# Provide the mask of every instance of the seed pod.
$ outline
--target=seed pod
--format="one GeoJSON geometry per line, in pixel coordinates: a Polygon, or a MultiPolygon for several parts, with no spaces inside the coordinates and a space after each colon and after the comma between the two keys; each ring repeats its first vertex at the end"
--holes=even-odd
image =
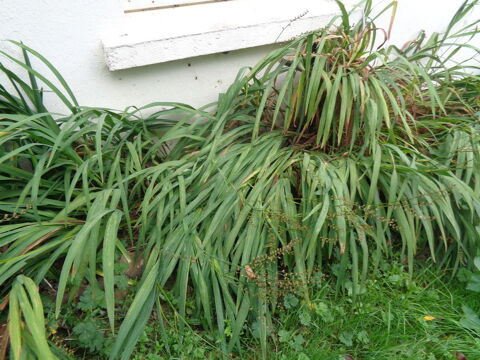
{"type": "Polygon", "coordinates": [[[247,273],[248,278],[253,279],[257,279],[257,277],[253,271],[253,270],[249,265],[245,265],[246,275],[247,273]]]}

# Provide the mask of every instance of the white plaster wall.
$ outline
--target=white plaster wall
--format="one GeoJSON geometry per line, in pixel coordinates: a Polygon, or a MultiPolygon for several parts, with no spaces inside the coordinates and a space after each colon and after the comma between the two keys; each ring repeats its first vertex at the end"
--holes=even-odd
{"type": "MultiPolygon", "coordinates": [[[[274,46],[266,46],[204,56],[112,72],[107,70],[101,40],[102,36],[129,26],[135,14],[124,15],[121,0],[0,0],[0,39],[20,40],[42,53],[58,68],[73,89],[81,105],[107,107],[121,109],[130,105],[141,106],[154,101],[178,101],[197,106],[216,100],[218,93],[226,89],[240,68],[247,65],[252,65],[274,46]]],[[[413,37],[421,28],[428,32],[439,31],[444,28],[462,0],[399,0],[399,7],[392,35],[392,41],[400,45],[413,37]]],[[[189,10],[189,18],[175,18],[175,10],[160,10],[165,21],[159,18],[158,25],[166,24],[170,27],[194,27],[198,20],[198,8],[210,5],[198,5],[189,10]]],[[[221,22],[213,10],[201,16],[206,21],[221,22]]],[[[62,107],[54,99],[46,97],[53,111],[61,111],[62,107]]],[[[247,7],[244,12],[236,14],[239,18],[251,17],[251,8],[247,7]]],[[[275,0],[276,7],[282,6],[283,0],[275,0]]],[[[0,49],[9,48],[8,44],[1,42],[0,49]]],[[[381,5],[387,1],[375,0],[381,5]]]]}

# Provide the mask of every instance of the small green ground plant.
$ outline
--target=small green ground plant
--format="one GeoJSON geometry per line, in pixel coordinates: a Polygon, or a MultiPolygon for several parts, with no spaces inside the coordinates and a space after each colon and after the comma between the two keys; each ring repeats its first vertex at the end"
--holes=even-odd
{"type": "MultiPolygon", "coordinates": [[[[338,300],[331,288],[325,287],[316,300],[317,305],[312,315],[305,320],[306,309],[299,308],[287,316],[288,320],[282,322],[290,336],[289,343],[293,334],[303,334],[304,341],[300,350],[310,359],[354,359],[437,359],[454,359],[457,353],[473,359],[479,357],[480,345],[478,335],[465,330],[461,325],[461,305],[467,303],[478,307],[475,297],[470,294],[459,284],[449,279],[444,272],[425,264],[416,268],[417,274],[413,279],[409,277],[405,265],[393,262],[390,266],[385,266],[380,272],[380,276],[367,281],[365,294],[356,301],[348,296],[338,300]],[[320,315],[320,321],[314,319],[320,315]]],[[[282,359],[295,358],[294,348],[287,346],[277,358],[282,359]]]]}
{"type": "MultiPolygon", "coordinates": [[[[344,360],[353,359],[376,360],[390,359],[395,360],[450,360],[462,355],[467,359],[475,359],[480,356],[480,333],[465,328],[461,306],[466,305],[479,310],[477,295],[466,290],[464,285],[451,277],[450,273],[424,262],[416,265],[414,278],[409,277],[406,265],[394,260],[389,264],[385,264],[376,276],[366,281],[365,294],[355,299],[352,295],[337,295],[334,283],[327,281],[316,288],[316,294],[309,308],[298,299],[284,299],[285,311],[278,317],[270,330],[275,340],[269,344],[268,359],[283,360],[344,360]]],[[[212,340],[208,341],[189,331],[187,337],[187,346],[167,349],[166,344],[181,344],[180,337],[174,325],[168,333],[169,342],[164,342],[157,321],[150,321],[134,354],[134,359],[164,360],[169,359],[194,359],[196,352],[206,359],[218,359],[224,356],[212,340]]],[[[226,359],[262,359],[261,350],[255,341],[245,339],[243,346],[247,351],[238,355],[229,354],[226,359]]],[[[175,324],[174,318],[167,316],[165,322],[175,324]]],[[[248,325],[256,336],[255,324],[248,325]]]]}
{"type": "MultiPolygon", "coordinates": [[[[369,280],[396,257],[406,264],[410,278],[414,276],[415,259],[424,257],[445,268],[473,267],[479,244],[480,187],[479,86],[476,63],[455,60],[463,49],[479,54],[469,41],[478,34],[477,21],[469,24],[464,21],[478,1],[464,1],[443,32],[427,38],[422,34],[403,48],[384,45],[389,33],[375,26],[379,15],[396,10],[396,0],[375,14],[369,0],[356,9],[363,15],[357,23],[338,1],[341,14],[320,30],[305,34],[272,52],[253,68],[244,69],[217,102],[198,109],[179,103],[154,103],[140,109],[113,110],[81,107],[64,79],[47,59],[29,47],[14,42],[23,54],[23,61],[4,51],[0,70],[9,83],[0,86],[0,206],[0,311],[8,327],[0,350],[9,347],[13,358],[59,358],[59,350],[44,351],[48,333],[41,329],[43,311],[35,291],[53,296],[55,318],[59,320],[71,304],[81,304],[86,293],[97,306],[87,318],[73,308],[82,321],[73,328],[66,323],[65,331],[76,337],[78,348],[115,359],[129,359],[153,312],[174,311],[180,335],[193,325],[204,330],[225,356],[241,351],[244,337],[257,339],[264,359],[276,335],[271,331],[285,309],[312,308],[327,274],[337,293],[366,297],[369,280]],[[68,111],[63,115],[47,112],[43,87],[62,101],[68,111]],[[92,342],[86,335],[97,332],[114,341],[92,342]],[[9,69],[8,62],[27,71],[27,81],[9,69]],[[50,72],[49,76],[37,72],[31,62],[41,62],[50,72]],[[127,269],[118,274],[116,263],[126,264],[127,269]]],[[[347,331],[338,340],[345,345],[366,343],[367,336],[347,331]]],[[[281,338],[293,348],[304,346],[305,338],[286,329],[281,338]]]]}

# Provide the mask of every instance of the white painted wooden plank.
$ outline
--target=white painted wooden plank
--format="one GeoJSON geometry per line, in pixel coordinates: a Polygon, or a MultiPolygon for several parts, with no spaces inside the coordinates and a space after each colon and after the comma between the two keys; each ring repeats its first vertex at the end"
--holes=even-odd
{"type": "Polygon", "coordinates": [[[337,5],[331,0],[302,0],[282,2],[278,0],[238,0],[213,4],[184,7],[154,11],[139,12],[126,15],[124,26],[117,29],[113,29],[102,37],[107,66],[112,71],[216,53],[271,44],[286,41],[302,33],[319,28],[327,23],[335,15],[339,13],[337,5]]]}

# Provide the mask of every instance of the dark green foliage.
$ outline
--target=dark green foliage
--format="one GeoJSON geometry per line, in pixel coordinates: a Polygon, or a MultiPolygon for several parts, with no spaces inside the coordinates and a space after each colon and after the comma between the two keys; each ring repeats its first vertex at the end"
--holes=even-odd
{"type": "MultiPolygon", "coordinates": [[[[472,266],[479,244],[480,189],[479,78],[471,73],[473,65],[449,63],[462,48],[479,51],[464,41],[478,34],[476,24],[460,25],[477,1],[465,1],[443,34],[421,35],[404,48],[377,46],[385,32],[375,26],[377,16],[371,13],[371,1],[363,2],[363,19],[354,25],[346,11],[323,29],[304,35],[273,52],[253,68],[243,70],[225,94],[220,94],[218,103],[198,109],[175,103],[155,103],[141,109],[114,110],[80,107],[63,78],[40,54],[17,42],[24,55],[23,62],[6,53],[1,54],[27,70],[29,83],[2,66],[15,91],[0,86],[0,211],[6,214],[0,226],[0,298],[4,304],[27,275],[43,289],[45,277],[53,282],[56,317],[61,316],[65,301],[75,302],[81,289],[104,294],[105,312],[115,341],[109,348],[110,359],[129,359],[154,309],[171,307],[180,321],[179,330],[184,331],[187,316],[198,319],[198,325],[217,334],[224,354],[240,348],[240,336],[245,334],[245,324],[252,324],[252,335],[259,340],[265,358],[272,324],[283,308],[314,307],[315,287],[324,281],[324,274],[334,275],[336,290],[354,296],[366,293],[366,277],[398,254],[413,276],[415,258],[423,257],[446,267],[472,266]],[[39,82],[59,97],[69,111],[67,115],[48,114],[39,82]],[[32,56],[43,62],[52,71],[53,81],[30,66],[32,56]],[[119,309],[118,293],[126,289],[135,295],[126,311],[119,309]],[[119,259],[129,266],[123,277],[114,268],[119,259]],[[167,291],[176,299],[161,305],[167,291]]],[[[18,305],[11,301],[11,313],[17,323],[11,338],[14,356],[23,345],[35,352],[39,348],[29,342],[29,327],[20,326],[18,305]]],[[[87,344],[92,322],[79,323],[73,332],[87,344]]],[[[365,343],[364,335],[344,333],[342,343],[365,343]]],[[[301,348],[302,338],[285,336],[285,341],[301,348]]],[[[392,2],[383,11],[396,10],[397,2],[392,2]]],[[[320,305],[318,312],[324,320],[329,317],[320,305]]],[[[98,351],[103,346],[94,342],[90,350],[98,351]]]]}

